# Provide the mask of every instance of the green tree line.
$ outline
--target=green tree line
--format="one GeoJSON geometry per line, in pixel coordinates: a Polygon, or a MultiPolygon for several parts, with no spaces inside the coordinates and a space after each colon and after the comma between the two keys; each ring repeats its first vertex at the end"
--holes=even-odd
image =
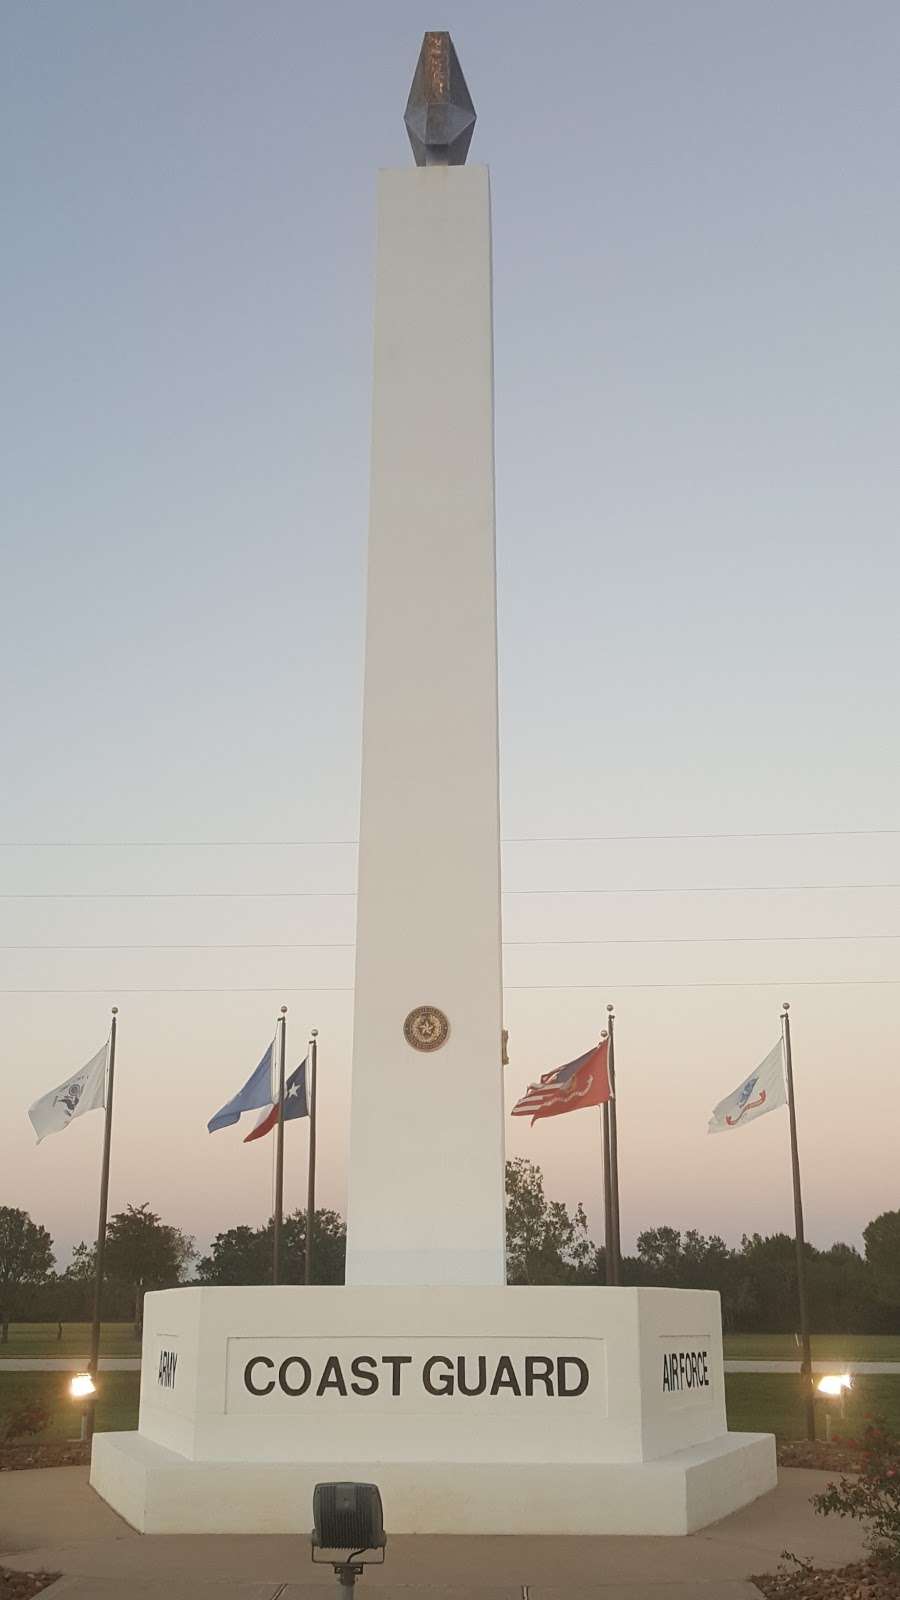
{"type": "MultiPolygon", "coordinates": [[[[737,1332],[791,1332],[797,1327],[795,1244],[790,1234],[745,1235],[737,1248],[718,1237],[663,1224],[638,1235],[636,1254],[624,1258],[622,1278],[625,1285],[713,1289],[721,1293],[724,1328],[737,1332]]],[[[130,1205],[110,1219],[106,1250],[105,1319],[141,1322],[143,1298],[147,1291],[191,1282],[203,1285],[266,1284],[271,1278],[273,1219],[260,1226],[239,1225],[217,1235],[202,1256],[191,1237],[144,1204],[130,1205]]],[[[805,1246],[811,1321],[814,1332],[900,1332],[900,1210],[883,1212],[863,1229],[864,1253],[842,1242],[823,1250],[805,1246]]],[[[584,1209],[547,1198],[541,1168],[521,1157],[506,1163],[508,1280],[512,1284],[602,1284],[605,1280],[605,1254],[590,1237],[584,1209]]],[[[57,1273],[50,1233],[20,1209],[0,1205],[0,1339],[11,1321],[82,1321],[91,1317],[95,1249],[85,1242],[76,1246],[69,1267],[57,1273]]],[[[313,1282],[339,1285],[344,1279],[346,1228],[340,1214],[324,1208],[314,1215],[313,1282]]],[[[305,1275],[306,1214],[297,1210],[283,1224],[284,1281],[302,1283],[305,1275]]]]}

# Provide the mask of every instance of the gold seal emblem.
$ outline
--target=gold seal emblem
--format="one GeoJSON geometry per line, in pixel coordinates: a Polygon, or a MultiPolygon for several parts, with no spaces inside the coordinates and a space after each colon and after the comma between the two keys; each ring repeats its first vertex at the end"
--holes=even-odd
{"type": "Polygon", "coordinates": [[[429,1005],[422,1005],[411,1011],[405,1019],[403,1031],[407,1042],[413,1049],[429,1052],[439,1049],[446,1041],[449,1034],[449,1022],[447,1016],[439,1008],[429,1005]]]}

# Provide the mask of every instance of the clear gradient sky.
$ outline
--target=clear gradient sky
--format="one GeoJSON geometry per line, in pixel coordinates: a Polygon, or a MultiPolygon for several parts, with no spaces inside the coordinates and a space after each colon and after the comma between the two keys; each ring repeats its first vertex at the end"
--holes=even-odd
{"type": "MultiPolygon", "coordinates": [[[[0,875],[0,1203],[25,1206],[67,1250],[95,1230],[100,1115],[35,1148],[25,1107],[94,1054],[118,1002],[121,1026],[111,1206],[144,1200],[198,1237],[269,1213],[270,1151],[204,1125],[255,1065],[286,1002],[293,1061],[310,1026],[321,1029],[321,1203],[344,1205],[358,802],[376,167],[410,162],[401,116],[423,29],[450,26],[480,115],[470,160],[490,163],[493,180],[503,828],[508,840],[892,829],[900,826],[897,750],[900,226],[897,179],[899,11],[893,0],[550,4],[460,1],[443,13],[420,1],[177,0],[7,0],[0,25],[3,383],[0,875]],[[66,899],[80,894],[265,892],[303,898],[66,899]]],[[[504,844],[509,1103],[536,1073],[587,1048],[616,1001],[624,1237],[659,1221],[725,1234],[792,1227],[785,1114],[709,1139],[707,1114],[775,1042],[781,999],[791,998],[808,1231],[815,1243],[858,1239],[867,1219],[900,1203],[897,1163],[900,948],[900,834],[504,844]],[[775,892],[774,885],[889,885],[775,892]]],[[[598,1121],[587,1112],[537,1126],[509,1124],[509,1148],[541,1162],[551,1194],[584,1202],[600,1235],[598,1121]]],[[[288,1204],[304,1200],[305,1124],[288,1130],[288,1204]]]]}

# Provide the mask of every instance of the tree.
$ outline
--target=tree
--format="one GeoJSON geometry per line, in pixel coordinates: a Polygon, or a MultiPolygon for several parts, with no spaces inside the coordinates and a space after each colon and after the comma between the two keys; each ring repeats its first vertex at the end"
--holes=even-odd
{"type": "Polygon", "coordinates": [[[506,1203],[507,1279],[510,1284],[558,1284],[591,1281],[597,1250],[588,1234],[586,1215],[580,1201],[571,1216],[563,1202],[546,1200],[541,1168],[522,1156],[506,1163],[506,1203]]]}
{"type": "Polygon", "coordinates": [[[638,1259],[648,1272],[652,1283],[667,1286],[680,1286],[682,1260],[681,1231],[670,1226],[664,1225],[643,1231],[637,1238],[638,1259]]]}
{"type": "Polygon", "coordinates": [[[243,1224],[216,1235],[211,1244],[209,1253],[199,1259],[196,1272],[196,1282],[206,1285],[257,1285],[271,1280],[271,1248],[266,1260],[264,1231],[243,1224]]]}
{"type": "Polygon", "coordinates": [[[147,1291],[175,1286],[181,1281],[186,1268],[196,1255],[194,1241],[176,1227],[163,1223],[158,1215],[150,1211],[148,1202],[138,1206],[130,1206],[110,1219],[107,1230],[105,1270],[111,1280],[130,1287],[133,1294],[135,1327],[138,1331],[142,1325],[143,1296],[147,1291]]]}
{"type": "Polygon", "coordinates": [[[23,1287],[43,1284],[53,1271],[54,1261],[51,1236],[44,1227],[33,1222],[26,1211],[0,1205],[0,1341],[7,1343],[9,1322],[18,1314],[23,1287]]]}
{"type": "MultiPolygon", "coordinates": [[[[255,1229],[246,1225],[240,1225],[216,1236],[211,1245],[209,1254],[199,1260],[196,1277],[198,1282],[210,1285],[264,1284],[271,1283],[274,1221],[271,1217],[264,1226],[255,1229]]],[[[339,1213],[322,1208],[315,1213],[313,1281],[318,1284],[342,1284],[345,1278],[346,1226],[339,1213]]],[[[303,1283],[305,1276],[306,1227],[306,1210],[297,1210],[284,1219],[282,1231],[282,1282],[303,1283]]]]}
{"type": "Polygon", "coordinates": [[[882,1213],[867,1225],[863,1233],[866,1259],[875,1296],[880,1301],[893,1308],[900,1308],[900,1209],[882,1213]]]}
{"type": "Polygon", "coordinates": [[[837,1241],[829,1249],[816,1252],[810,1265],[809,1284],[810,1320],[814,1328],[837,1332],[861,1333],[871,1328],[872,1320],[870,1274],[863,1258],[855,1248],[837,1241]]]}

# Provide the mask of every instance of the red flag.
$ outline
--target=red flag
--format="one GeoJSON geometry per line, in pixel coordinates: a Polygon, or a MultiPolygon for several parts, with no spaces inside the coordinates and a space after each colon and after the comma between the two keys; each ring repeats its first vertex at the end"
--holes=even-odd
{"type": "Polygon", "coordinates": [[[531,1115],[532,1124],[538,1119],[605,1103],[612,1098],[608,1070],[609,1041],[607,1037],[590,1051],[571,1062],[541,1077],[539,1084],[531,1086],[512,1109],[511,1115],[531,1115]]]}

